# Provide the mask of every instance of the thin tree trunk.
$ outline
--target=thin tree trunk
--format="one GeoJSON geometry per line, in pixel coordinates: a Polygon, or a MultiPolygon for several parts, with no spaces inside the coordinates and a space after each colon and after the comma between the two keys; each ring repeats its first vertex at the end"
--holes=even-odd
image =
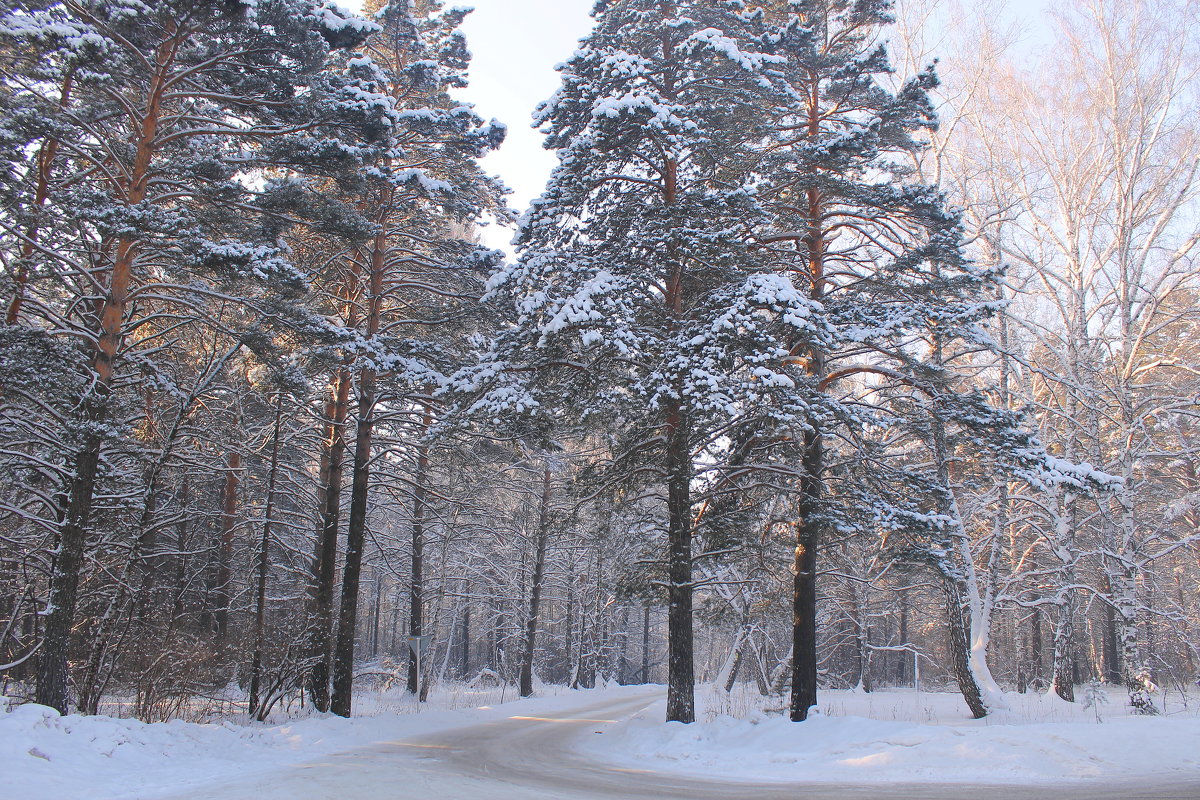
{"type": "Polygon", "coordinates": [[[461,627],[461,674],[464,679],[470,675],[471,658],[471,584],[469,579],[464,579],[464,600],[461,627]]]}
{"type": "Polygon", "coordinates": [[[536,638],[545,569],[545,561],[550,529],[549,511],[552,488],[550,463],[546,462],[543,471],[542,492],[540,498],[535,560],[526,626],[524,647],[519,682],[519,692],[521,697],[527,697],[533,694],[533,666],[536,649],[536,638]]]}
{"type": "MultiPolygon", "coordinates": [[[[1110,602],[1104,602],[1103,607],[1104,618],[1103,633],[1104,672],[1106,680],[1112,683],[1119,683],[1122,679],[1119,639],[1115,606],[1110,602]]],[[[1108,597],[1112,596],[1111,579],[1107,587],[1108,597]]]]}
{"type": "MultiPolygon", "coordinates": [[[[55,158],[60,145],[59,140],[50,138],[46,140],[39,149],[36,159],[37,173],[33,203],[32,221],[26,228],[15,275],[13,277],[13,295],[9,302],[5,322],[11,326],[18,322],[26,294],[29,277],[29,266],[36,252],[40,234],[39,216],[49,197],[50,179],[55,158]]],[[[69,105],[74,73],[69,71],[63,81],[59,104],[60,111],[69,105]]]]}
{"type": "Polygon", "coordinates": [[[346,442],[345,432],[349,409],[350,373],[344,366],[338,370],[331,387],[329,399],[326,405],[327,435],[323,444],[321,486],[318,497],[320,512],[316,550],[313,561],[312,592],[313,609],[309,639],[309,655],[310,665],[308,681],[312,703],[321,713],[329,710],[330,664],[334,622],[334,604],[338,535],[346,442]]]}
{"type": "Polygon", "coordinates": [[[572,689],[578,688],[578,676],[579,672],[576,660],[577,651],[575,637],[575,592],[574,559],[569,559],[567,566],[567,590],[565,620],[565,641],[564,650],[565,664],[568,671],[568,686],[572,689]]]}
{"type": "Polygon", "coordinates": [[[270,546],[279,469],[279,458],[283,412],[283,391],[277,391],[275,417],[262,534],[258,559],[253,653],[249,694],[249,713],[260,720],[265,719],[267,708],[263,708],[260,693],[262,683],[265,645],[266,596],[270,562],[270,546]]]}
{"type": "Polygon", "coordinates": [[[641,677],[641,683],[645,684],[649,683],[650,663],[650,621],[651,611],[649,603],[644,606],[643,613],[642,650],[641,677]]]}
{"type": "Polygon", "coordinates": [[[372,627],[370,640],[371,644],[371,655],[372,659],[378,658],[381,624],[383,589],[383,575],[377,570],[374,577],[375,589],[372,611],[371,623],[372,627]]]}
{"type": "Polygon", "coordinates": [[[229,619],[232,601],[232,563],[234,538],[237,522],[237,509],[238,489],[240,481],[241,455],[237,450],[228,454],[224,481],[222,491],[222,509],[220,523],[220,535],[218,547],[218,562],[215,583],[215,601],[214,610],[215,632],[218,643],[223,643],[228,633],[229,619]]]}
{"type": "MultiPolygon", "coordinates": [[[[411,637],[423,635],[424,587],[423,581],[424,551],[424,528],[427,505],[427,484],[429,465],[429,448],[422,443],[417,449],[418,456],[414,478],[414,485],[411,546],[410,617],[409,628],[411,637]]],[[[411,694],[418,696],[421,676],[417,675],[419,660],[410,648],[407,687],[411,694]]],[[[428,431],[433,422],[430,410],[427,405],[422,417],[422,436],[428,431]]]]}
{"type": "MultiPolygon", "coordinates": [[[[376,395],[376,374],[374,368],[367,366],[359,370],[357,420],[347,540],[338,627],[333,659],[333,689],[330,709],[337,715],[347,717],[351,715],[357,614],[362,560],[365,539],[370,483],[370,465],[376,395]]],[[[373,241],[369,281],[369,309],[366,316],[366,336],[369,340],[380,332],[387,246],[386,234],[381,231],[373,241]]]]}
{"type": "Polygon", "coordinates": [[[1043,639],[1041,621],[1041,608],[1034,606],[1031,622],[1030,645],[1030,658],[1031,664],[1030,681],[1033,686],[1040,687],[1041,683],[1043,655],[1043,639]]]}

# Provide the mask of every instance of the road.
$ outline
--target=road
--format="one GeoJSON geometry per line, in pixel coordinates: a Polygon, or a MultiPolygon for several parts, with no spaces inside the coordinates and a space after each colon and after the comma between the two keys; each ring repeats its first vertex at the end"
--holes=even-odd
{"type": "Polygon", "coordinates": [[[730,782],[617,767],[590,761],[573,747],[578,739],[601,734],[608,725],[658,699],[658,693],[588,704],[540,718],[516,716],[403,741],[385,742],[239,782],[219,784],[177,796],[173,800],[435,800],[640,800],[750,800],[999,800],[1197,800],[1200,796],[1200,782],[1061,784],[1050,786],[994,786],[943,784],[880,784],[844,785],[809,783],[798,784],[730,782]]]}

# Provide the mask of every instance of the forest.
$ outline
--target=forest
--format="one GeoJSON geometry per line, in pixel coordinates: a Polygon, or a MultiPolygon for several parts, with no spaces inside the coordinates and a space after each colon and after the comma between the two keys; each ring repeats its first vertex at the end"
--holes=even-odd
{"type": "Polygon", "coordinates": [[[1193,0],[1070,0],[1037,36],[998,0],[596,0],[593,31],[560,64],[561,88],[531,113],[559,163],[529,209],[510,209],[503,183],[478,163],[507,133],[461,99],[472,57],[460,27],[469,12],[434,0],[367,0],[361,17],[327,0],[0,0],[0,648],[0,694],[82,714],[121,713],[147,721],[193,717],[197,708],[234,709],[261,720],[286,704],[349,717],[364,681],[392,680],[420,698],[445,681],[511,685],[524,697],[546,685],[667,684],[667,720],[694,722],[696,686],[752,686],[801,723],[826,689],[923,686],[957,692],[976,719],[1004,708],[1004,692],[1050,692],[1071,703],[1088,683],[1121,686],[1136,713],[1159,714],[1161,689],[1190,687],[1200,671],[1200,94],[1200,8],[1193,0]],[[484,245],[483,230],[510,226],[515,256],[484,245]]]}

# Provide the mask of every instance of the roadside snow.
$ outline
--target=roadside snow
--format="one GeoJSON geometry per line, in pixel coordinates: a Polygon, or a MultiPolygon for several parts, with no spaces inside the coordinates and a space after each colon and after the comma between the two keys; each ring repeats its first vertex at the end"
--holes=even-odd
{"type": "MultiPolygon", "coordinates": [[[[204,724],[176,721],[151,724],[102,716],[59,715],[53,709],[31,704],[16,706],[4,714],[8,701],[0,700],[0,797],[27,800],[80,800],[152,798],[225,781],[252,776],[373,743],[415,737],[517,714],[539,715],[609,696],[620,696],[621,688],[572,693],[496,705],[480,705],[500,698],[499,690],[472,694],[461,691],[433,695],[421,714],[395,712],[415,709],[410,699],[364,695],[361,708],[377,715],[346,719],[322,714],[281,724],[237,724],[227,721],[204,724]],[[459,708],[475,695],[479,707],[459,708]]],[[[550,694],[558,687],[545,687],[550,694]]]]}
{"type": "Polygon", "coordinates": [[[700,694],[701,724],[662,723],[666,701],[654,705],[587,741],[586,755],[621,766],[732,780],[868,783],[873,782],[917,782],[1010,784],[1129,778],[1152,775],[1162,779],[1200,777],[1200,721],[1193,706],[1170,717],[1127,717],[1116,692],[1110,704],[1102,705],[1100,723],[1092,710],[1041,695],[1006,694],[1013,710],[986,720],[969,720],[957,695],[897,690],[871,693],[832,691],[822,693],[822,712],[800,725],[753,708],[754,699],[700,694]]]}
{"type": "MultiPolygon", "coordinates": [[[[838,783],[915,782],[1018,784],[1131,779],[1149,775],[1161,780],[1200,779],[1200,701],[1174,693],[1165,704],[1167,717],[1128,717],[1118,692],[1096,710],[1042,695],[1007,695],[1010,711],[981,721],[970,720],[958,694],[903,690],[822,692],[822,712],[803,724],[793,724],[765,708],[779,699],[760,699],[752,687],[738,687],[732,696],[701,689],[699,724],[663,724],[664,702],[655,702],[639,713],[571,743],[586,760],[705,779],[838,783]]],[[[512,689],[475,690],[460,686],[441,689],[418,716],[408,695],[399,690],[362,695],[359,711],[371,715],[349,719],[321,716],[262,724],[168,722],[152,724],[108,717],[60,716],[36,704],[12,707],[0,697],[0,797],[27,800],[149,800],[236,781],[270,780],[276,771],[383,742],[415,740],[467,726],[513,718],[530,720],[599,703],[646,696],[648,686],[616,687],[580,692],[541,686],[541,698],[505,703],[512,689]]]]}

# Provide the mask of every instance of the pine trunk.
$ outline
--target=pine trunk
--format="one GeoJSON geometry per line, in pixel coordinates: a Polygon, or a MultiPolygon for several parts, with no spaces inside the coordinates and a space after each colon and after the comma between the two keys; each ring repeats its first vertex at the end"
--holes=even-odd
{"type": "Polygon", "coordinates": [[[265,718],[268,708],[263,706],[263,700],[260,694],[263,680],[263,663],[265,647],[266,597],[270,563],[270,547],[279,469],[279,459],[283,410],[283,392],[279,391],[276,398],[276,407],[262,531],[256,577],[254,641],[249,692],[249,713],[261,722],[265,718]]]}
{"type": "Polygon", "coordinates": [[[650,620],[651,612],[649,604],[644,606],[643,613],[642,647],[641,680],[643,684],[649,683],[650,663],[650,620]]]}
{"type": "Polygon", "coordinates": [[[374,374],[372,369],[362,369],[359,380],[359,409],[357,422],[347,537],[338,625],[333,657],[332,691],[330,709],[336,715],[347,717],[351,715],[357,617],[362,559],[365,540],[370,471],[370,456],[373,428],[374,374]]]}
{"type": "MultiPolygon", "coordinates": [[[[47,607],[41,615],[44,620],[42,646],[38,658],[36,703],[54,708],[63,714],[67,714],[69,697],[68,656],[73,628],[83,561],[86,531],[91,512],[93,493],[101,446],[99,437],[89,434],[87,443],[76,458],[70,489],[69,502],[59,536],[57,554],[54,562],[47,607]]],[[[104,416],[98,398],[88,403],[86,413],[89,418],[99,419],[104,416]]]]}
{"type": "MultiPolygon", "coordinates": [[[[347,717],[351,715],[358,602],[360,589],[361,569],[366,530],[370,484],[370,468],[376,396],[376,372],[372,366],[359,369],[355,445],[346,548],[337,634],[334,648],[331,710],[337,715],[347,717]]],[[[366,337],[370,339],[379,334],[384,293],[384,274],[387,268],[387,236],[382,230],[372,242],[369,278],[369,307],[365,317],[366,337]]]]}
{"type": "Polygon", "coordinates": [[[536,650],[536,638],[545,568],[545,563],[550,527],[549,508],[552,488],[550,468],[548,464],[544,467],[542,491],[540,501],[535,559],[525,635],[524,647],[519,682],[519,692],[521,697],[527,697],[533,694],[533,667],[536,650]]]}
{"type": "Polygon", "coordinates": [[[984,703],[981,690],[970,663],[970,633],[963,614],[962,590],[955,584],[947,579],[944,586],[951,667],[962,695],[973,717],[979,720],[988,714],[988,710],[984,703]]]}
{"type": "MultiPolygon", "coordinates": [[[[424,627],[423,612],[424,585],[423,578],[424,556],[424,526],[426,513],[427,495],[426,484],[428,479],[429,459],[428,447],[420,445],[417,450],[418,457],[414,477],[414,489],[411,537],[410,608],[409,630],[411,636],[422,636],[424,627]]],[[[420,694],[421,677],[418,673],[419,658],[410,649],[407,680],[407,690],[415,696],[420,694]]],[[[432,424],[432,416],[427,408],[422,419],[422,437],[432,424]]]]}
{"type": "Polygon", "coordinates": [[[809,430],[805,435],[801,495],[796,526],[796,544],[793,566],[793,613],[792,680],[790,704],[790,719],[795,722],[806,721],[811,708],[817,705],[818,660],[817,647],[817,631],[816,550],[820,533],[816,515],[821,499],[823,484],[822,472],[824,459],[823,444],[820,434],[809,430]]]}
{"type": "Polygon", "coordinates": [[[667,721],[690,723],[695,720],[692,589],[691,512],[690,485],[692,474],[690,439],[687,423],[677,402],[669,409],[667,443],[669,584],[668,589],[668,668],[667,721]]]}
{"type": "Polygon", "coordinates": [[[215,631],[218,643],[223,643],[228,633],[229,619],[232,601],[232,565],[234,538],[237,522],[237,507],[238,489],[240,480],[241,454],[235,451],[228,454],[225,478],[222,489],[222,499],[217,570],[214,587],[215,591],[214,612],[215,631]]]}
{"type": "Polygon", "coordinates": [[[334,604],[338,535],[346,442],[345,431],[349,408],[350,375],[347,369],[341,367],[334,379],[326,405],[327,433],[323,446],[321,473],[323,477],[318,499],[320,510],[318,534],[312,568],[312,614],[309,644],[310,665],[308,681],[312,703],[321,712],[329,711],[330,664],[334,622],[334,604]]]}

